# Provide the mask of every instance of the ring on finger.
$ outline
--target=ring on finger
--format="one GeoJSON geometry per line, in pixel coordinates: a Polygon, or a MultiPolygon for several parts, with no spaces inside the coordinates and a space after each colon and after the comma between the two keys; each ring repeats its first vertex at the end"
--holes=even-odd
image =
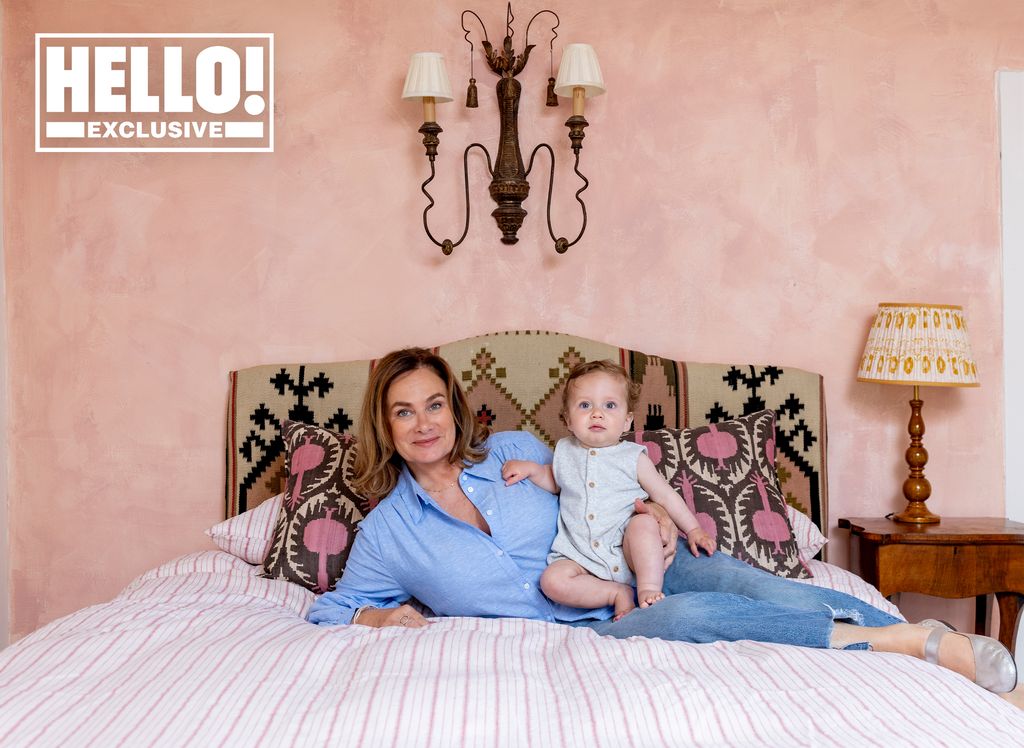
{"type": "Polygon", "coordinates": [[[401,617],[399,622],[401,626],[406,626],[411,619],[409,615],[407,614],[401,617]]]}

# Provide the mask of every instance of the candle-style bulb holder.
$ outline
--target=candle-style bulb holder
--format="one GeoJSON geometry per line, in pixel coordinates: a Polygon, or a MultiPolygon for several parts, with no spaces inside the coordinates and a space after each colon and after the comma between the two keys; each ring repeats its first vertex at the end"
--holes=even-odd
{"type": "Polygon", "coordinates": [[[437,150],[439,143],[439,134],[444,130],[435,122],[424,122],[418,130],[423,136],[422,142],[425,148],[426,155],[432,163],[437,155],[437,150]]]}
{"type": "Polygon", "coordinates": [[[585,136],[584,130],[589,124],[585,118],[581,115],[573,115],[564,123],[569,129],[569,137],[571,141],[571,147],[574,153],[578,156],[582,146],[582,141],[585,136]]]}

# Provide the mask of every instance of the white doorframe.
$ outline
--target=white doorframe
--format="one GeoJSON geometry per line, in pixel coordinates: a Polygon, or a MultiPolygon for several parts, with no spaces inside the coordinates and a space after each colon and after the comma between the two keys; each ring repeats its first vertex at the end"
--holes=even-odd
{"type": "MultiPolygon", "coordinates": [[[[1024,521],[1024,493],[1016,476],[1010,475],[1010,466],[1017,465],[1024,448],[1024,379],[1019,375],[1024,369],[1024,272],[1024,71],[1000,71],[997,79],[1000,120],[1002,248],[1003,272],[1004,413],[1005,435],[1004,484],[1006,515],[1011,520],[1024,521]]],[[[1018,623],[1016,657],[1019,672],[1024,672],[1024,614],[1018,623]]]]}
{"type": "Polygon", "coordinates": [[[998,73],[998,88],[1001,135],[1003,301],[1004,384],[1005,406],[1004,412],[1005,434],[1004,487],[1007,518],[1024,522],[1024,492],[1017,477],[1009,475],[1009,466],[1017,465],[1024,451],[1024,379],[1019,375],[1024,369],[1024,257],[1024,71],[1003,71],[998,73]]]}
{"type": "MultiPolygon", "coordinates": [[[[11,609],[10,598],[11,583],[10,536],[8,480],[8,414],[9,404],[8,389],[6,281],[2,231],[0,231],[0,650],[10,642],[11,609]]],[[[2,206],[3,188],[2,170],[0,173],[0,206],[2,206]]],[[[3,225],[2,207],[0,208],[0,229],[3,225]]],[[[0,95],[0,103],[4,99],[0,95]]]]}

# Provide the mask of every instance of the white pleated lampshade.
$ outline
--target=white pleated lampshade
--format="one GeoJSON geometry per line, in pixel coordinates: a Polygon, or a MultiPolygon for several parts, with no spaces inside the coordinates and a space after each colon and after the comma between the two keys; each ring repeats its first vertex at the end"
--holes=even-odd
{"type": "Polygon", "coordinates": [[[444,64],[444,57],[440,53],[432,52],[420,52],[412,55],[402,95],[402,99],[412,99],[428,97],[433,97],[436,102],[449,102],[453,100],[451,87],[444,64]]]}
{"type": "Polygon", "coordinates": [[[878,304],[876,317],[870,329],[857,376],[858,381],[898,384],[936,386],[979,386],[976,364],[972,354],[962,307],[950,305],[891,303],[878,304]]]}
{"type": "Polygon", "coordinates": [[[606,89],[596,53],[591,45],[585,44],[568,44],[563,52],[554,88],[555,94],[565,97],[572,97],[574,88],[581,87],[585,89],[585,96],[588,98],[605,93],[606,89]]]}

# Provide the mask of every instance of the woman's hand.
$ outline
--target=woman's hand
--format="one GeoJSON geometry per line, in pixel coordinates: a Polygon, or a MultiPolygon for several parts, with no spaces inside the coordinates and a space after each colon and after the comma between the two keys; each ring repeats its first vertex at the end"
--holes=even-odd
{"type": "Polygon", "coordinates": [[[395,608],[380,609],[376,608],[368,608],[361,611],[353,622],[362,625],[378,628],[393,626],[399,626],[407,628],[419,628],[427,626],[431,623],[414,608],[406,603],[395,608]]]}
{"type": "Polygon", "coordinates": [[[699,557],[701,548],[710,556],[716,551],[716,541],[703,529],[699,527],[687,533],[687,542],[691,552],[695,557],[699,557]]]}
{"type": "Polygon", "coordinates": [[[664,557],[664,568],[668,569],[676,555],[679,536],[678,528],[669,516],[666,510],[655,502],[647,503],[640,499],[636,499],[634,503],[636,513],[652,515],[658,522],[664,557]]]}

